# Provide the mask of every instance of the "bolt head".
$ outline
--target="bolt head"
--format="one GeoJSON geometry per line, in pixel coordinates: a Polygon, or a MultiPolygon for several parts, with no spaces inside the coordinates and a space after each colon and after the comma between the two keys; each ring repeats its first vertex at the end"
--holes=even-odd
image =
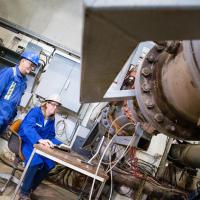
{"type": "Polygon", "coordinates": [[[106,121],[104,121],[104,125],[107,126],[108,124],[108,122],[106,121]]]}
{"type": "Polygon", "coordinates": [[[142,86],[143,91],[145,92],[149,92],[151,88],[150,84],[146,83],[145,82],[142,86]]]}
{"type": "Polygon", "coordinates": [[[149,54],[147,58],[147,60],[151,63],[155,62],[155,58],[153,54],[149,54]]]}
{"type": "Polygon", "coordinates": [[[165,48],[165,46],[161,45],[156,45],[157,52],[158,51],[163,51],[165,48]]]}
{"type": "Polygon", "coordinates": [[[151,73],[151,69],[147,67],[144,67],[142,70],[142,75],[145,77],[149,76],[151,73]]]}
{"type": "Polygon", "coordinates": [[[164,115],[161,113],[157,113],[156,115],[155,113],[154,119],[159,123],[163,122],[164,120],[164,115]]]}
{"type": "Polygon", "coordinates": [[[154,105],[153,101],[148,99],[148,101],[147,99],[145,103],[148,109],[152,109],[154,106],[154,105]]]}

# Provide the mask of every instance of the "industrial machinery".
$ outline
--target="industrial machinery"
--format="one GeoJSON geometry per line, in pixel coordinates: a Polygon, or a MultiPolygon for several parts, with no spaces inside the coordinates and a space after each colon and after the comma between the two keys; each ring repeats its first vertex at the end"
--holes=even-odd
{"type": "MultiPolygon", "coordinates": [[[[61,95],[63,104],[62,113],[57,116],[57,137],[75,151],[86,157],[84,161],[97,166],[96,174],[101,164],[110,177],[102,194],[101,199],[147,200],[184,199],[194,200],[200,199],[200,189],[199,172],[200,164],[198,152],[200,148],[200,58],[200,28],[199,30],[200,3],[193,1],[167,1],[163,2],[130,0],[118,1],[98,1],[84,0],[84,24],[82,53],[81,60],[78,54],[49,42],[45,38],[24,30],[16,30],[16,27],[2,21],[3,27],[15,32],[10,43],[4,45],[4,37],[2,36],[1,44],[0,59],[3,63],[16,64],[21,52],[26,48],[36,48],[40,53],[40,69],[29,76],[29,88],[22,101],[19,111],[19,117],[31,107],[36,105],[50,93],[57,92],[61,95]],[[52,85],[52,79],[56,81],[52,85]]],[[[49,179],[69,190],[78,194],[80,199],[92,200],[92,194],[98,189],[98,185],[95,181],[59,165],[49,174],[49,179]]]]}
{"type": "Polygon", "coordinates": [[[157,44],[150,51],[139,68],[136,77],[136,94],[137,102],[142,113],[146,120],[153,125],[155,129],[172,137],[187,140],[199,140],[199,135],[200,131],[199,124],[200,108],[199,104],[200,100],[200,74],[198,60],[198,53],[200,46],[198,41],[189,41],[177,42],[175,41],[167,43],[157,44]]]}
{"type": "Polygon", "coordinates": [[[140,112],[148,122],[152,124],[157,131],[179,138],[189,140],[199,140],[198,132],[200,110],[199,105],[199,89],[200,79],[198,59],[199,43],[197,40],[191,40],[185,41],[184,39],[198,38],[198,31],[195,27],[197,20],[195,14],[199,7],[199,3],[189,2],[172,3],[168,2],[152,3],[148,1],[144,3],[124,1],[115,3],[110,0],[106,3],[100,2],[85,1],[85,23],[83,39],[82,77],[81,90],[81,102],[91,102],[97,99],[103,101],[106,91],[117,74],[119,69],[125,64],[125,61],[134,49],[141,41],[152,39],[155,43],[155,45],[146,56],[141,65],[138,66],[134,90],[132,96],[136,97],[140,112]],[[190,12],[194,18],[193,23],[185,23],[187,27],[191,26],[187,33],[184,34],[182,23],[184,18],[186,20],[190,12]],[[91,88],[93,81],[96,82],[98,90],[94,91],[91,88]],[[144,24],[140,26],[135,19],[138,15],[144,24]],[[99,52],[90,59],[90,55],[94,48],[99,52]],[[164,12],[169,12],[174,15],[165,18],[164,12]],[[164,29],[161,31],[154,31],[156,26],[164,29]],[[160,17],[160,22],[156,24],[155,16],[160,17]],[[97,72],[91,78],[90,74],[96,70],[97,72]],[[145,24],[152,27],[150,32],[145,24]],[[169,39],[177,39],[178,37],[181,41],[173,40],[169,41],[169,39]],[[175,24],[179,24],[179,29],[175,28],[175,24]],[[101,34],[106,31],[107,35],[101,34]],[[163,12],[158,12],[160,8],[163,12]],[[141,14],[146,11],[144,15],[141,14]]]}
{"type": "Polygon", "coordinates": [[[109,91],[111,102],[102,110],[101,123],[107,130],[105,134],[110,142],[107,142],[107,155],[104,150],[102,154],[108,166],[108,172],[112,172],[117,191],[132,199],[199,199],[198,176],[199,161],[198,154],[200,128],[199,124],[200,114],[200,95],[199,40],[192,40],[200,38],[200,31],[196,28],[198,16],[196,12],[200,5],[193,2],[162,2],[158,3],[148,1],[142,2],[134,1],[112,2],[114,1],[100,2],[85,1],[85,22],[83,39],[81,97],[81,102],[107,101],[110,97],[106,95],[109,91]],[[129,55],[129,71],[124,75],[124,80],[118,89],[118,96],[113,97],[116,92],[108,87],[112,82],[117,83],[122,81],[114,79],[126,61],[129,55]],[[135,65],[133,58],[140,49],[139,43],[146,40],[152,40],[154,44],[146,55],[141,56],[141,62],[135,65]],[[153,140],[163,134],[168,136],[158,141],[153,140]],[[151,160],[151,144],[156,149],[151,160]],[[122,193],[124,185],[129,188],[128,192],[122,193]],[[192,23],[187,22],[190,13],[193,19],[192,23]],[[93,57],[89,56],[93,50],[97,52],[93,57]],[[142,133],[138,141],[138,131],[142,133]],[[125,150],[118,149],[120,145],[125,150]],[[95,82],[96,88],[91,86],[95,82]],[[164,13],[170,13],[169,17],[164,13]],[[140,154],[146,152],[146,156],[140,154]]]}

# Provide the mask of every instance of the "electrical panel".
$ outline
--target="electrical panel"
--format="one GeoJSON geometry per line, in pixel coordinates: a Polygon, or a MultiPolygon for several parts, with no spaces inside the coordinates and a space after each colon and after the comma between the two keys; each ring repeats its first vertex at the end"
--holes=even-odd
{"type": "Polygon", "coordinates": [[[72,58],[63,56],[57,53],[55,53],[50,62],[46,72],[42,75],[41,80],[36,91],[36,94],[41,97],[45,98],[50,95],[56,93],[60,95],[61,99],[62,106],[72,111],[77,113],[79,110],[81,106],[79,99],[80,95],[80,63],[74,59],[72,58]]]}

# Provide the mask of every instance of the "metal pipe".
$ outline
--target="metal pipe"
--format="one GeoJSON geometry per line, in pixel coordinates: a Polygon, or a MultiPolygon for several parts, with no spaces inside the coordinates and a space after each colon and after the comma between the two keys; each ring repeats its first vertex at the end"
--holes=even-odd
{"type": "MultiPolygon", "coordinates": [[[[139,189],[140,184],[142,180],[129,174],[122,174],[121,170],[114,168],[113,173],[113,178],[115,183],[117,184],[124,185],[128,187],[130,187],[135,190],[139,189]]],[[[146,181],[142,187],[143,191],[142,189],[143,194],[146,194],[151,196],[151,198],[154,197],[158,197],[156,198],[160,199],[163,197],[167,200],[167,199],[171,200],[170,199],[179,194],[176,194],[171,191],[167,191],[154,185],[149,182],[146,181]]]]}
{"type": "MultiPolygon", "coordinates": [[[[190,72],[190,68],[194,68],[198,67],[194,64],[191,64],[192,60],[188,58],[191,52],[181,46],[178,53],[175,57],[173,56],[169,56],[164,64],[162,68],[161,77],[162,90],[169,104],[172,106],[179,116],[184,117],[185,119],[197,124],[200,116],[200,92],[199,88],[195,85],[193,76],[190,72]]],[[[200,51],[200,44],[198,47],[200,51]]]]}
{"type": "Polygon", "coordinates": [[[192,144],[186,144],[188,145],[180,144],[173,144],[169,153],[170,159],[177,163],[194,168],[200,168],[200,159],[199,155],[200,149],[200,145],[192,144]]]}
{"type": "Polygon", "coordinates": [[[152,124],[154,128],[160,132],[176,138],[188,140],[200,140],[200,134],[199,136],[200,126],[200,60],[198,55],[200,54],[200,41],[185,41],[181,43],[172,42],[170,47],[167,52],[167,47],[164,49],[159,47],[159,44],[150,50],[150,51],[145,58],[142,65],[138,69],[135,83],[136,97],[141,113],[148,122],[152,124]]]}

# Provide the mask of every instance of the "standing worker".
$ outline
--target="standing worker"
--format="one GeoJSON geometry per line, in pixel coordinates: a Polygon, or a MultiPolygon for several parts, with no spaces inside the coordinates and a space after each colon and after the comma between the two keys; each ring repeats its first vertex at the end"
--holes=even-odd
{"type": "Polygon", "coordinates": [[[14,118],[17,112],[17,106],[20,104],[21,98],[27,86],[26,81],[27,81],[26,76],[28,74],[33,70],[34,70],[37,65],[38,67],[39,61],[39,56],[35,53],[31,51],[27,51],[27,52],[22,53],[20,63],[14,67],[10,67],[2,70],[0,73],[0,133],[1,135],[8,125],[14,118]]]}
{"type": "MultiPolygon", "coordinates": [[[[48,148],[53,147],[53,143],[58,145],[62,143],[55,138],[55,114],[58,107],[62,104],[58,95],[54,94],[46,98],[44,103],[40,107],[36,107],[30,110],[24,119],[19,129],[19,134],[22,140],[22,152],[25,159],[25,165],[28,161],[34,148],[34,144],[38,143],[43,145],[48,148]]],[[[37,187],[48,174],[51,169],[55,166],[54,161],[37,154],[35,154],[31,163],[26,173],[21,189],[20,196],[19,200],[29,200],[31,199],[30,195],[37,187]]]]}

